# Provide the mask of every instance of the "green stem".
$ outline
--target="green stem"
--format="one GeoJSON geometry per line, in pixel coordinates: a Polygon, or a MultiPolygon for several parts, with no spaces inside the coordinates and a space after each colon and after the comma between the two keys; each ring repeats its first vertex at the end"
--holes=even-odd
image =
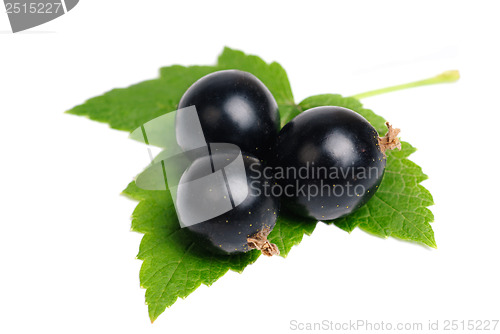
{"type": "Polygon", "coordinates": [[[361,99],[377,95],[395,91],[400,90],[428,85],[444,83],[452,83],[457,81],[460,77],[459,70],[449,70],[451,71],[446,71],[434,77],[404,84],[392,86],[380,89],[370,91],[358,94],[351,96],[357,99],[361,99]]]}

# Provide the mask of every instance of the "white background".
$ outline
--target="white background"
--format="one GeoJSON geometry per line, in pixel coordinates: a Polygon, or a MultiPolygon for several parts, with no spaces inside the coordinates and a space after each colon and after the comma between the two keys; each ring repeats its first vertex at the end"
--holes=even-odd
{"type": "Polygon", "coordinates": [[[284,1],[85,1],[61,18],[23,33],[11,34],[6,13],[0,12],[0,333],[290,333],[290,320],[303,322],[365,320],[376,322],[413,322],[500,319],[499,260],[500,238],[498,161],[499,81],[499,2],[421,1],[288,2],[284,1]],[[458,84],[424,87],[366,99],[363,103],[402,129],[401,137],[420,149],[412,158],[431,177],[423,183],[433,194],[437,251],[391,239],[383,240],[357,230],[350,235],[334,227],[319,224],[314,233],[291,251],[288,258],[261,258],[240,275],[231,271],[209,288],[202,286],[185,300],[180,300],[150,325],[138,276],[141,262],[135,258],[142,235],[130,231],[130,216],[136,203],[119,195],[122,189],[148,163],[145,147],[128,139],[126,133],[108,129],[107,125],[62,113],[67,109],[105,91],[155,77],[159,67],[174,64],[212,64],[225,45],[281,63],[288,72],[296,100],[318,93],[340,93],[345,95],[429,77],[449,69],[459,69],[463,77],[458,84]]]}

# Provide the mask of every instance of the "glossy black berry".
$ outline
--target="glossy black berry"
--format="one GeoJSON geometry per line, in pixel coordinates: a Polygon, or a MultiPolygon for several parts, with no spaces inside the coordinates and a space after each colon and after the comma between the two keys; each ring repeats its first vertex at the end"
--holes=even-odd
{"type": "MultiPolygon", "coordinates": [[[[268,88],[256,77],[249,73],[237,70],[225,70],[210,74],[196,81],[184,94],[179,104],[179,109],[192,106],[196,107],[202,129],[207,143],[230,143],[239,146],[241,150],[252,154],[264,160],[269,155],[270,149],[278,134],[280,121],[277,103],[268,88]]],[[[190,131],[189,120],[183,112],[178,112],[176,118],[177,126],[177,138],[180,145],[186,152],[199,143],[191,143],[193,135],[190,131]]]]}
{"type": "Polygon", "coordinates": [[[344,216],[363,206],[376,192],[383,176],[386,163],[386,158],[380,147],[378,133],[370,123],[356,112],[342,107],[325,106],[310,109],[304,112],[285,125],[279,134],[271,162],[274,167],[275,177],[284,193],[283,199],[284,205],[292,211],[302,216],[319,220],[330,220],[344,216]]]}
{"type": "Polygon", "coordinates": [[[177,209],[181,220],[185,217],[199,217],[210,216],[210,211],[220,209],[222,203],[226,202],[230,207],[229,211],[214,217],[186,227],[209,251],[221,252],[228,254],[248,251],[254,248],[260,249],[266,255],[273,255],[279,253],[276,246],[268,242],[266,238],[275,225],[279,209],[279,198],[266,191],[270,186],[271,180],[264,178],[263,166],[258,158],[242,152],[243,173],[234,172],[234,166],[228,166],[229,160],[226,153],[218,153],[212,146],[212,155],[197,158],[182,175],[177,193],[177,209]],[[195,180],[201,180],[211,173],[218,173],[219,177],[213,182],[206,182],[201,186],[195,180]],[[214,169],[207,170],[207,166],[214,166],[214,169]]]}

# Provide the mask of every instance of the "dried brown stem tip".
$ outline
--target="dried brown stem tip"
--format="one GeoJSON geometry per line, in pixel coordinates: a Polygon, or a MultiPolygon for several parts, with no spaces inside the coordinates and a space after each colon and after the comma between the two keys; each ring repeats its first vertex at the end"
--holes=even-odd
{"type": "Polygon", "coordinates": [[[386,127],[387,125],[388,131],[384,137],[379,137],[378,140],[381,151],[385,154],[386,149],[387,150],[391,150],[397,148],[401,151],[401,144],[399,140],[397,137],[401,130],[397,128],[393,128],[389,123],[390,122],[385,122],[386,127]]]}
{"type": "Polygon", "coordinates": [[[267,239],[267,237],[272,230],[265,228],[260,231],[251,237],[247,238],[248,247],[251,249],[257,249],[261,251],[263,255],[269,256],[278,255],[280,254],[278,247],[274,244],[270,243],[267,239]]]}

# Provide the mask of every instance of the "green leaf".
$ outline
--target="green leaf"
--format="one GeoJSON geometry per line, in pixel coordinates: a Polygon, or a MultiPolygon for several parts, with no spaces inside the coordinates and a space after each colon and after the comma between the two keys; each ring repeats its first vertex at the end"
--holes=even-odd
{"type": "Polygon", "coordinates": [[[198,79],[218,69],[214,66],[193,66],[187,67],[175,65],[160,69],[161,77],[158,79],[150,80],[139,83],[126,88],[114,89],[100,96],[87,100],[84,104],[74,107],[66,113],[77,115],[86,116],[93,120],[108,123],[111,128],[128,131],[132,131],[149,121],[157,117],[176,109],[181,97],[188,88],[198,79]]]}
{"type": "MultiPolygon", "coordinates": [[[[178,297],[185,298],[202,284],[209,286],[229,270],[241,273],[247,265],[251,264],[260,256],[260,252],[256,251],[233,255],[219,255],[208,252],[192,238],[186,230],[180,228],[170,194],[166,191],[149,191],[138,188],[133,181],[122,193],[127,196],[139,202],[132,216],[132,230],[144,234],[137,257],[143,261],[140,273],[141,286],[146,289],[146,302],[148,306],[150,318],[152,322],[168,307],[175,303],[178,297]]],[[[292,246],[300,243],[304,234],[310,235],[314,229],[316,222],[306,222],[293,219],[280,217],[269,239],[279,246],[281,256],[286,257],[292,246]]]]}
{"type": "MultiPolygon", "coordinates": [[[[350,232],[359,226],[362,230],[381,237],[393,237],[404,240],[422,243],[431,247],[436,247],[433,230],[430,224],[434,218],[432,213],[427,207],[434,204],[431,194],[420,183],[427,178],[419,166],[407,159],[416,149],[406,142],[402,142],[402,150],[387,152],[387,163],[383,180],[377,192],[367,204],[349,216],[328,223],[333,223],[342,229],[350,232]]],[[[368,109],[363,108],[362,104],[355,98],[345,98],[339,95],[326,94],[309,97],[299,104],[304,110],[323,105],[331,105],[345,107],[356,111],[368,120],[382,136],[387,131],[385,120],[368,109]]]]}
{"type": "Polygon", "coordinates": [[[416,150],[409,144],[403,141],[401,151],[389,153],[384,177],[379,189],[368,203],[354,214],[334,222],[338,226],[350,232],[357,226],[370,233],[382,237],[393,237],[409,241],[419,242],[434,248],[437,247],[432,228],[430,224],[434,218],[432,213],[427,207],[434,204],[431,194],[418,183],[428,178],[418,166],[406,158],[416,150]]]}
{"type": "Polygon", "coordinates": [[[294,105],[280,105],[279,108],[280,115],[281,127],[282,127],[289,122],[289,121],[302,112],[302,110],[299,105],[292,104],[294,105]]]}
{"type": "Polygon", "coordinates": [[[133,181],[123,192],[128,197],[140,201],[132,216],[132,230],[144,234],[137,257],[143,261],[140,273],[141,286],[146,289],[146,302],[148,306],[150,318],[152,322],[169,306],[173,304],[179,297],[184,298],[202,284],[209,286],[229,270],[240,272],[249,264],[253,263],[260,256],[257,251],[228,256],[207,253],[185,230],[180,228],[170,194],[166,191],[148,191],[138,188],[133,181]]]}
{"type": "Polygon", "coordinates": [[[287,115],[293,112],[295,116],[299,112],[293,101],[293,96],[286,72],[279,64],[275,62],[268,64],[257,56],[247,55],[240,51],[225,48],[218,60],[218,64],[214,66],[184,66],[176,65],[160,68],[160,78],[142,82],[125,88],[114,89],[102,95],[88,100],[83,104],[70,109],[67,113],[88,117],[93,120],[101,122],[109,123],[110,127],[119,130],[132,131],[149,121],[164,114],[175,110],[183,94],[195,81],[208,74],[219,70],[234,69],[250,72],[260,79],[270,90],[277,101],[281,114],[285,113],[287,115]]]}
{"type": "Polygon", "coordinates": [[[279,216],[276,224],[268,238],[269,241],[277,245],[280,252],[280,256],[285,257],[287,256],[293,246],[298,245],[302,240],[304,234],[311,235],[317,225],[317,221],[313,221],[300,218],[294,217],[288,213],[281,212],[279,216]]]}
{"type": "MultiPolygon", "coordinates": [[[[204,75],[223,69],[237,69],[250,72],[264,82],[277,100],[283,125],[304,110],[322,105],[334,105],[349,108],[359,113],[371,122],[381,135],[386,131],[383,118],[364,108],[357,99],[328,94],[309,97],[297,105],[294,101],[292,92],[285,70],[276,62],[268,64],[256,56],[247,55],[240,51],[225,48],[215,66],[181,66],[177,65],[161,68],[159,78],[139,83],[126,88],[116,89],[94,98],[68,111],[72,114],[86,116],[94,120],[107,123],[113,128],[131,132],[148,121],[176,109],[182,95],[189,86],[204,75]]],[[[256,261],[260,254],[256,251],[235,255],[217,255],[206,252],[185,230],[180,228],[170,194],[166,191],[149,191],[140,189],[132,181],[122,193],[139,202],[132,216],[132,230],[144,234],[137,257],[143,261],[140,273],[141,286],[146,289],[146,301],[152,322],[180,297],[185,298],[202,284],[211,285],[228,271],[242,272],[246,266],[256,261]]],[[[419,183],[426,178],[419,167],[407,159],[415,149],[405,142],[402,150],[389,153],[385,175],[379,191],[364,207],[348,217],[333,221],[338,227],[350,232],[357,227],[378,236],[391,237],[423,243],[435,248],[434,236],[429,223],[434,219],[427,206],[432,205],[432,196],[419,183]]],[[[286,257],[293,246],[299,244],[305,234],[310,235],[316,226],[317,221],[309,221],[281,213],[269,239],[279,247],[281,256],[286,257]]]]}

